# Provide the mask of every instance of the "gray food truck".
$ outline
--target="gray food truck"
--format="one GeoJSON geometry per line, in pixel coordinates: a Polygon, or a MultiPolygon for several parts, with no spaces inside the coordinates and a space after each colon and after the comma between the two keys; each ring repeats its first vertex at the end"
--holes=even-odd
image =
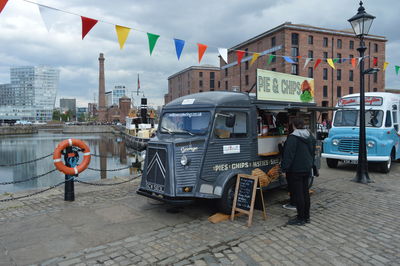
{"type": "MultiPolygon", "coordinates": [[[[306,78],[268,71],[257,70],[257,96],[252,96],[247,93],[220,91],[206,92],[188,95],[177,99],[165,105],[160,116],[160,120],[156,136],[148,142],[142,179],[137,193],[158,200],[175,203],[182,203],[200,198],[217,200],[220,212],[230,213],[234,194],[234,187],[238,173],[250,174],[252,170],[259,168],[265,172],[280,162],[279,146],[286,138],[289,131],[290,120],[296,117],[303,117],[309,129],[315,134],[316,130],[316,107],[313,99],[308,102],[299,100],[302,93],[302,80],[310,80],[306,78]],[[288,84],[294,79],[299,80],[285,88],[283,83],[288,84]],[[274,83],[278,83],[278,89],[273,88],[274,83]],[[264,78],[270,76],[271,82],[264,78]],[[284,77],[276,77],[277,73],[284,77]],[[266,97],[272,100],[262,100],[266,97]]],[[[281,177],[267,187],[272,188],[286,184],[285,178],[281,177]]]]}

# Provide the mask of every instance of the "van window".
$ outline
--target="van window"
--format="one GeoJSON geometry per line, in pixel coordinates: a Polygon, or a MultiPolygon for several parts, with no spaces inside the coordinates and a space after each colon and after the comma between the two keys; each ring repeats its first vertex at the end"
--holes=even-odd
{"type": "MultiPolygon", "coordinates": [[[[358,127],[359,125],[359,110],[341,110],[336,112],[334,120],[334,126],[338,127],[347,126],[354,126],[358,127]]],[[[365,113],[365,123],[367,127],[381,127],[383,122],[383,111],[381,110],[367,110],[365,113]]]]}
{"type": "Polygon", "coordinates": [[[393,126],[397,132],[398,131],[399,131],[398,119],[397,114],[398,110],[397,112],[397,105],[393,105],[392,108],[393,125],[393,126]]]}
{"type": "Polygon", "coordinates": [[[214,135],[215,137],[220,139],[235,138],[243,138],[247,137],[247,113],[243,112],[225,112],[223,113],[217,113],[214,126],[214,135]],[[227,115],[231,114],[235,115],[235,123],[234,127],[230,128],[226,126],[226,123],[227,115]]]}
{"type": "Polygon", "coordinates": [[[210,119],[211,115],[210,112],[173,112],[169,113],[165,113],[162,118],[160,128],[161,133],[167,133],[172,134],[176,133],[191,134],[204,134],[207,132],[210,119]]]}
{"type": "Polygon", "coordinates": [[[388,109],[386,113],[385,127],[390,127],[392,126],[391,117],[391,113],[388,109]]]}

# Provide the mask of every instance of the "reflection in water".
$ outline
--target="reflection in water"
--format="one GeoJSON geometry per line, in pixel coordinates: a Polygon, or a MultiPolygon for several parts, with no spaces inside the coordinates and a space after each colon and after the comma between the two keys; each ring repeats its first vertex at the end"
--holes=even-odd
{"type": "MultiPolygon", "coordinates": [[[[101,157],[92,156],[89,167],[96,169],[111,169],[122,168],[131,164],[136,161],[136,154],[127,152],[124,141],[117,142],[117,137],[111,134],[100,134],[96,136],[90,135],[68,135],[45,132],[40,132],[35,135],[11,136],[0,136],[0,164],[10,164],[27,161],[52,153],[57,145],[64,139],[72,138],[81,139],[89,145],[92,154],[100,155],[101,157]]],[[[26,164],[10,167],[0,167],[0,182],[4,182],[24,180],[47,172],[55,168],[51,156],[41,160],[26,164]]],[[[5,185],[0,185],[0,193],[47,187],[63,181],[65,177],[63,173],[57,171],[34,180],[17,184],[5,185]]],[[[102,171],[100,172],[87,169],[84,172],[80,173],[78,179],[87,181],[107,178],[107,173],[109,178],[116,176],[127,176],[131,174],[131,169],[127,169],[119,171],[111,172],[102,171]]],[[[81,155],[80,163],[83,159],[81,155]]]]}

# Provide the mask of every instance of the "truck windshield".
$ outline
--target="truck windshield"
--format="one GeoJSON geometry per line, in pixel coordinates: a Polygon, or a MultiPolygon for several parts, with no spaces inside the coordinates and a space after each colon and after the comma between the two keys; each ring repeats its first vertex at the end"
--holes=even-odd
{"type": "Polygon", "coordinates": [[[161,120],[160,131],[163,133],[167,133],[171,134],[176,133],[184,133],[192,135],[193,134],[205,134],[208,129],[211,115],[210,112],[172,112],[170,113],[164,113],[161,120]]]}
{"type": "MultiPolygon", "coordinates": [[[[350,126],[354,126],[358,127],[359,125],[359,110],[341,110],[336,112],[334,122],[334,126],[339,127],[350,126]]],[[[366,110],[365,117],[365,123],[367,127],[380,127],[382,126],[383,118],[383,111],[381,110],[366,110]]]]}

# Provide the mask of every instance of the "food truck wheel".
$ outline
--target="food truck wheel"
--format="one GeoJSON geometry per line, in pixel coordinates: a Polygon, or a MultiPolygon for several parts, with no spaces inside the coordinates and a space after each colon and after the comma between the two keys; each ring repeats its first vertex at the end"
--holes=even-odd
{"type": "Polygon", "coordinates": [[[327,158],[326,161],[329,168],[337,168],[338,164],[338,160],[337,159],[333,159],[327,158]]]}
{"type": "Polygon", "coordinates": [[[233,201],[234,196],[235,192],[236,176],[234,176],[227,182],[224,188],[222,196],[218,201],[218,208],[220,212],[227,214],[231,214],[233,201]]]}
{"type": "Polygon", "coordinates": [[[395,156],[395,152],[396,151],[392,150],[391,155],[389,160],[385,162],[382,162],[380,166],[382,174],[383,173],[389,173],[391,168],[392,161],[394,161],[395,156]]]}

